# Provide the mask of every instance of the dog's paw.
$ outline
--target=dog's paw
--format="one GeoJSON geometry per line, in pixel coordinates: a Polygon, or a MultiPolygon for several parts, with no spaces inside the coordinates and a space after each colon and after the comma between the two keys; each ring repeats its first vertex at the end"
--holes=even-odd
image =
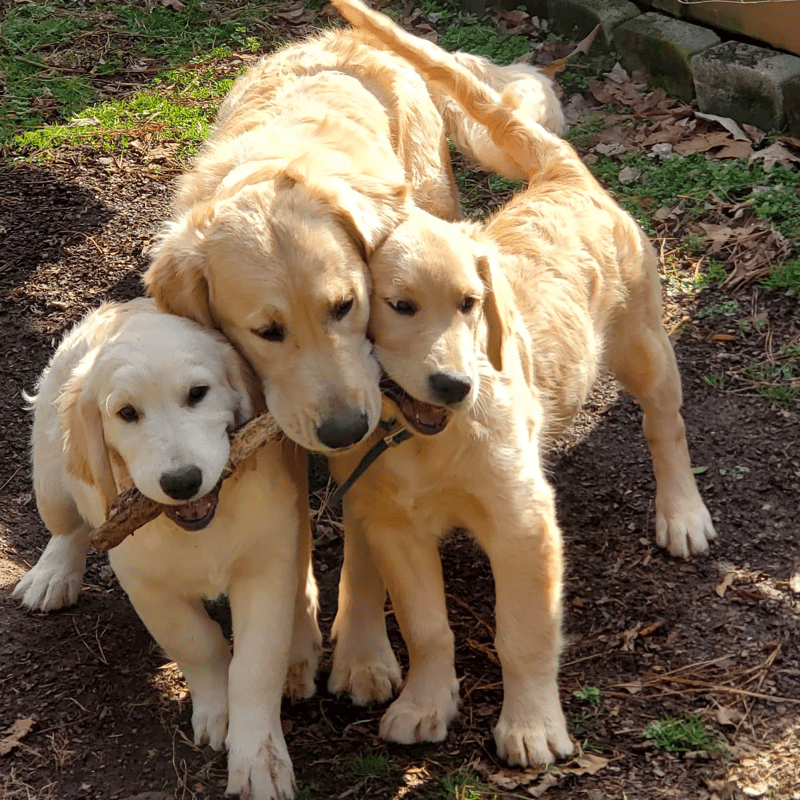
{"type": "Polygon", "coordinates": [[[526,767],[552,763],[555,759],[569,756],[574,751],[574,746],[568,734],[564,715],[557,700],[555,707],[529,714],[525,717],[508,714],[503,710],[494,731],[495,740],[499,757],[512,766],[526,767]]]}
{"type": "Polygon", "coordinates": [[[213,702],[198,702],[193,699],[192,725],[194,734],[194,743],[198,746],[208,746],[217,751],[224,750],[228,728],[229,714],[227,696],[224,701],[220,700],[213,702]]]}
{"type": "Polygon", "coordinates": [[[389,700],[402,683],[402,676],[400,667],[393,653],[391,651],[383,654],[383,658],[361,663],[345,663],[343,659],[337,659],[335,655],[328,683],[328,691],[337,696],[347,694],[355,705],[364,706],[383,703],[389,700]]]}
{"type": "Polygon", "coordinates": [[[422,742],[438,742],[445,739],[449,725],[458,714],[458,683],[454,680],[450,686],[445,686],[430,696],[421,696],[416,693],[412,698],[407,688],[387,710],[380,722],[380,735],[384,740],[403,744],[412,744],[422,742]]]}
{"type": "Polygon", "coordinates": [[[18,582],[12,593],[12,597],[21,601],[22,605],[31,610],[47,612],[59,609],[76,603],[81,588],[84,571],[82,565],[79,569],[72,568],[68,565],[52,562],[46,563],[43,558],[18,582]]]}
{"type": "Polygon", "coordinates": [[[226,794],[238,794],[241,800],[293,800],[295,786],[294,771],[282,735],[267,735],[260,743],[248,741],[237,743],[229,740],[228,771],[228,780],[226,794]]]}
{"type": "Polygon", "coordinates": [[[315,678],[317,670],[317,658],[315,653],[313,657],[291,662],[284,687],[284,695],[293,700],[298,700],[310,698],[315,694],[316,690],[315,678]]]}
{"type": "Polygon", "coordinates": [[[657,508],[656,519],[656,541],[658,546],[666,550],[674,557],[685,559],[706,553],[711,542],[717,535],[708,511],[698,496],[696,503],[688,504],[674,504],[662,510],[657,508]]]}

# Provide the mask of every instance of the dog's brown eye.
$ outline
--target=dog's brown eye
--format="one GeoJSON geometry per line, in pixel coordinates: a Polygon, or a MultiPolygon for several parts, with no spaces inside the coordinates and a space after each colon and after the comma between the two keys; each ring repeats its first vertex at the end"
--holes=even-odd
{"type": "Polygon", "coordinates": [[[335,320],[338,321],[344,318],[349,313],[353,306],[354,301],[351,299],[337,303],[332,310],[332,315],[335,320]]]}
{"type": "Polygon", "coordinates": [[[403,300],[397,301],[388,301],[388,304],[398,313],[403,315],[412,316],[418,311],[417,307],[409,301],[403,300]]]}
{"type": "Polygon", "coordinates": [[[122,420],[126,422],[135,422],[139,419],[139,415],[135,408],[130,405],[128,405],[121,408],[117,413],[122,420]]]}
{"type": "Polygon", "coordinates": [[[273,342],[280,342],[284,340],[285,332],[284,327],[274,322],[261,329],[253,331],[256,335],[265,340],[273,342]]]}
{"type": "Polygon", "coordinates": [[[465,314],[469,313],[474,307],[476,300],[474,297],[465,297],[462,302],[460,306],[460,311],[465,314]]]}
{"type": "Polygon", "coordinates": [[[194,386],[189,390],[187,398],[187,403],[191,408],[201,402],[205,397],[209,390],[208,386],[201,385],[199,386],[194,386]]]}

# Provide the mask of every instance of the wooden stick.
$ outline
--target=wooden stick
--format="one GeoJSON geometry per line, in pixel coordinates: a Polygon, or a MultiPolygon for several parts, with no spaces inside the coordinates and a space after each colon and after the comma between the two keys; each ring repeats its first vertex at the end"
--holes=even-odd
{"type": "MultiPolygon", "coordinates": [[[[128,536],[163,513],[167,506],[144,495],[134,486],[116,497],[108,510],[105,522],[90,534],[90,545],[101,550],[108,550],[118,545],[128,536]]],[[[241,464],[266,444],[277,440],[283,435],[270,413],[265,412],[246,423],[235,432],[231,439],[229,459],[221,474],[220,482],[231,476],[241,464]]]]}

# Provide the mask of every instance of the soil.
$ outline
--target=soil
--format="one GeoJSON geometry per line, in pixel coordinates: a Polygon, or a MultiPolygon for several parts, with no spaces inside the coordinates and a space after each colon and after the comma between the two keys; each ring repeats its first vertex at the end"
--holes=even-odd
{"type": "MultiPolygon", "coordinates": [[[[487,561],[465,535],[453,535],[441,546],[462,696],[461,717],[444,743],[410,747],[387,745],[376,737],[382,708],[355,708],[325,692],[330,652],[324,650],[316,697],[284,707],[285,730],[303,798],[444,798],[442,778],[471,771],[484,786],[451,797],[629,798],[800,798],[800,549],[797,516],[800,505],[800,416],[796,407],[779,407],[763,396],[710,387],[703,377],[765,359],[773,344],[798,340],[798,298],[782,291],[767,293],[751,285],[737,292],[719,288],[667,297],[668,320],[683,320],[674,343],[683,378],[688,436],[700,487],[720,534],[707,558],[678,562],[654,546],[653,479],[637,406],[605,381],[550,461],[567,556],[562,699],[581,756],[547,772],[506,770],[496,756],[491,730],[501,703],[501,674],[492,644],[493,584],[487,561]],[[724,746],[669,753],[642,735],[649,722],[696,714],[724,746]],[[768,327],[750,328],[696,312],[736,296],[744,318],[768,320],[768,327]],[[589,697],[593,686],[600,691],[596,705],[574,694],[589,697]]],[[[136,297],[154,233],[168,212],[172,175],[152,172],[134,150],[114,158],[88,147],[64,147],[48,165],[9,164],[0,171],[0,403],[3,410],[0,519],[0,797],[17,799],[221,798],[225,787],[225,756],[191,745],[190,698],[177,668],[165,658],[138,619],[100,552],[90,554],[78,605],[52,614],[28,613],[8,597],[15,582],[38,557],[48,538],[32,497],[28,444],[31,422],[21,393],[32,390],[59,337],[71,323],[103,300],[136,297]],[[5,748],[3,738],[19,720],[25,733],[5,748]]],[[[315,563],[322,594],[321,623],[326,637],[335,612],[342,539],[337,516],[326,512],[317,517],[315,563]]],[[[324,463],[314,460],[315,508],[324,492],[324,463]]],[[[217,603],[210,611],[227,627],[227,608],[217,603]]],[[[402,660],[406,656],[390,613],[393,640],[402,660]]]]}

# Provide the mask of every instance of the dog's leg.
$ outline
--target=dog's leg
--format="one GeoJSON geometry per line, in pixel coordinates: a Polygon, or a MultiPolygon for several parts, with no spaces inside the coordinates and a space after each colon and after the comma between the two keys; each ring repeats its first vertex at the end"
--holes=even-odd
{"type": "Polygon", "coordinates": [[[294,611],[293,635],[289,658],[289,667],[284,692],[290,699],[310,698],[316,691],[315,679],[318,663],[318,654],[322,640],[317,619],[318,611],[318,589],[314,574],[312,559],[312,534],[308,501],[307,476],[307,459],[304,453],[300,454],[295,447],[290,449],[292,475],[298,488],[298,517],[300,521],[298,533],[296,562],[297,570],[297,592],[294,611]]]}
{"type": "MultiPolygon", "coordinates": [[[[515,499],[495,509],[488,507],[487,525],[476,527],[475,536],[488,554],[495,579],[496,595],[496,647],[502,668],[504,691],[503,705],[494,733],[499,756],[510,764],[524,767],[551,762],[557,757],[568,756],[573,751],[560,701],[557,682],[558,662],[561,646],[562,561],[560,532],[557,525],[552,491],[541,480],[518,486],[515,499]],[[504,520],[502,529],[494,527],[494,520],[504,520]],[[522,513],[509,514],[511,508],[520,509],[522,513]]],[[[496,495],[508,498],[501,490],[496,495]]]]}
{"type": "Polygon", "coordinates": [[[229,589],[233,629],[234,652],[229,671],[230,720],[227,740],[228,750],[228,783],[226,792],[257,800],[287,800],[294,796],[294,773],[282,731],[280,716],[282,691],[287,671],[292,632],[291,627],[292,613],[297,591],[296,581],[287,576],[293,572],[286,560],[275,558],[265,570],[246,574],[233,580],[229,589]]]}
{"type": "Polygon", "coordinates": [[[674,352],[661,320],[660,289],[655,284],[654,265],[648,276],[649,280],[634,292],[615,322],[610,344],[611,366],[617,378],[634,396],[643,410],[643,429],[651,453],[656,481],[656,542],[676,557],[686,558],[707,552],[710,542],[716,535],[710,515],[701,498],[692,472],[684,421],[680,412],[682,401],[681,383],[674,352]]]}
{"type": "Polygon", "coordinates": [[[386,702],[401,685],[401,672],[387,635],[384,610],[386,591],[382,578],[374,562],[359,520],[348,511],[348,498],[344,500],[345,535],[344,540],[344,554],[339,586],[338,607],[331,635],[335,645],[328,689],[333,694],[348,694],[355,705],[365,705],[386,702]]]}
{"type": "Polygon", "coordinates": [[[427,741],[441,741],[446,737],[448,724],[457,716],[459,687],[454,668],[454,638],[448,622],[441,564],[437,546],[437,536],[425,532],[418,534],[410,529],[398,529],[375,525],[369,528],[369,544],[389,591],[393,609],[409,653],[409,669],[402,692],[385,713],[380,724],[380,736],[386,740],[406,744],[427,741]]]}
{"type": "Polygon", "coordinates": [[[122,565],[118,548],[109,552],[112,565],[135,610],[157,642],[176,663],[186,679],[192,697],[192,721],[195,744],[200,745],[208,744],[215,750],[223,749],[228,726],[228,667],[230,660],[230,648],[218,624],[209,617],[201,599],[177,595],[167,589],[163,583],[146,579],[122,565]]]}
{"type": "Polygon", "coordinates": [[[45,492],[42,486],[43,491],[37,493],[37,504],[41,516],[51,533],[51,538],[37,563],[20,580],[13,591],[12,597],[20,599],[23,605],[31,610],[50,611],[74,604],[77,600],[82,583],[89,544],[90,527],[81,517],[71,497],[60,490],[45,492]]]}

